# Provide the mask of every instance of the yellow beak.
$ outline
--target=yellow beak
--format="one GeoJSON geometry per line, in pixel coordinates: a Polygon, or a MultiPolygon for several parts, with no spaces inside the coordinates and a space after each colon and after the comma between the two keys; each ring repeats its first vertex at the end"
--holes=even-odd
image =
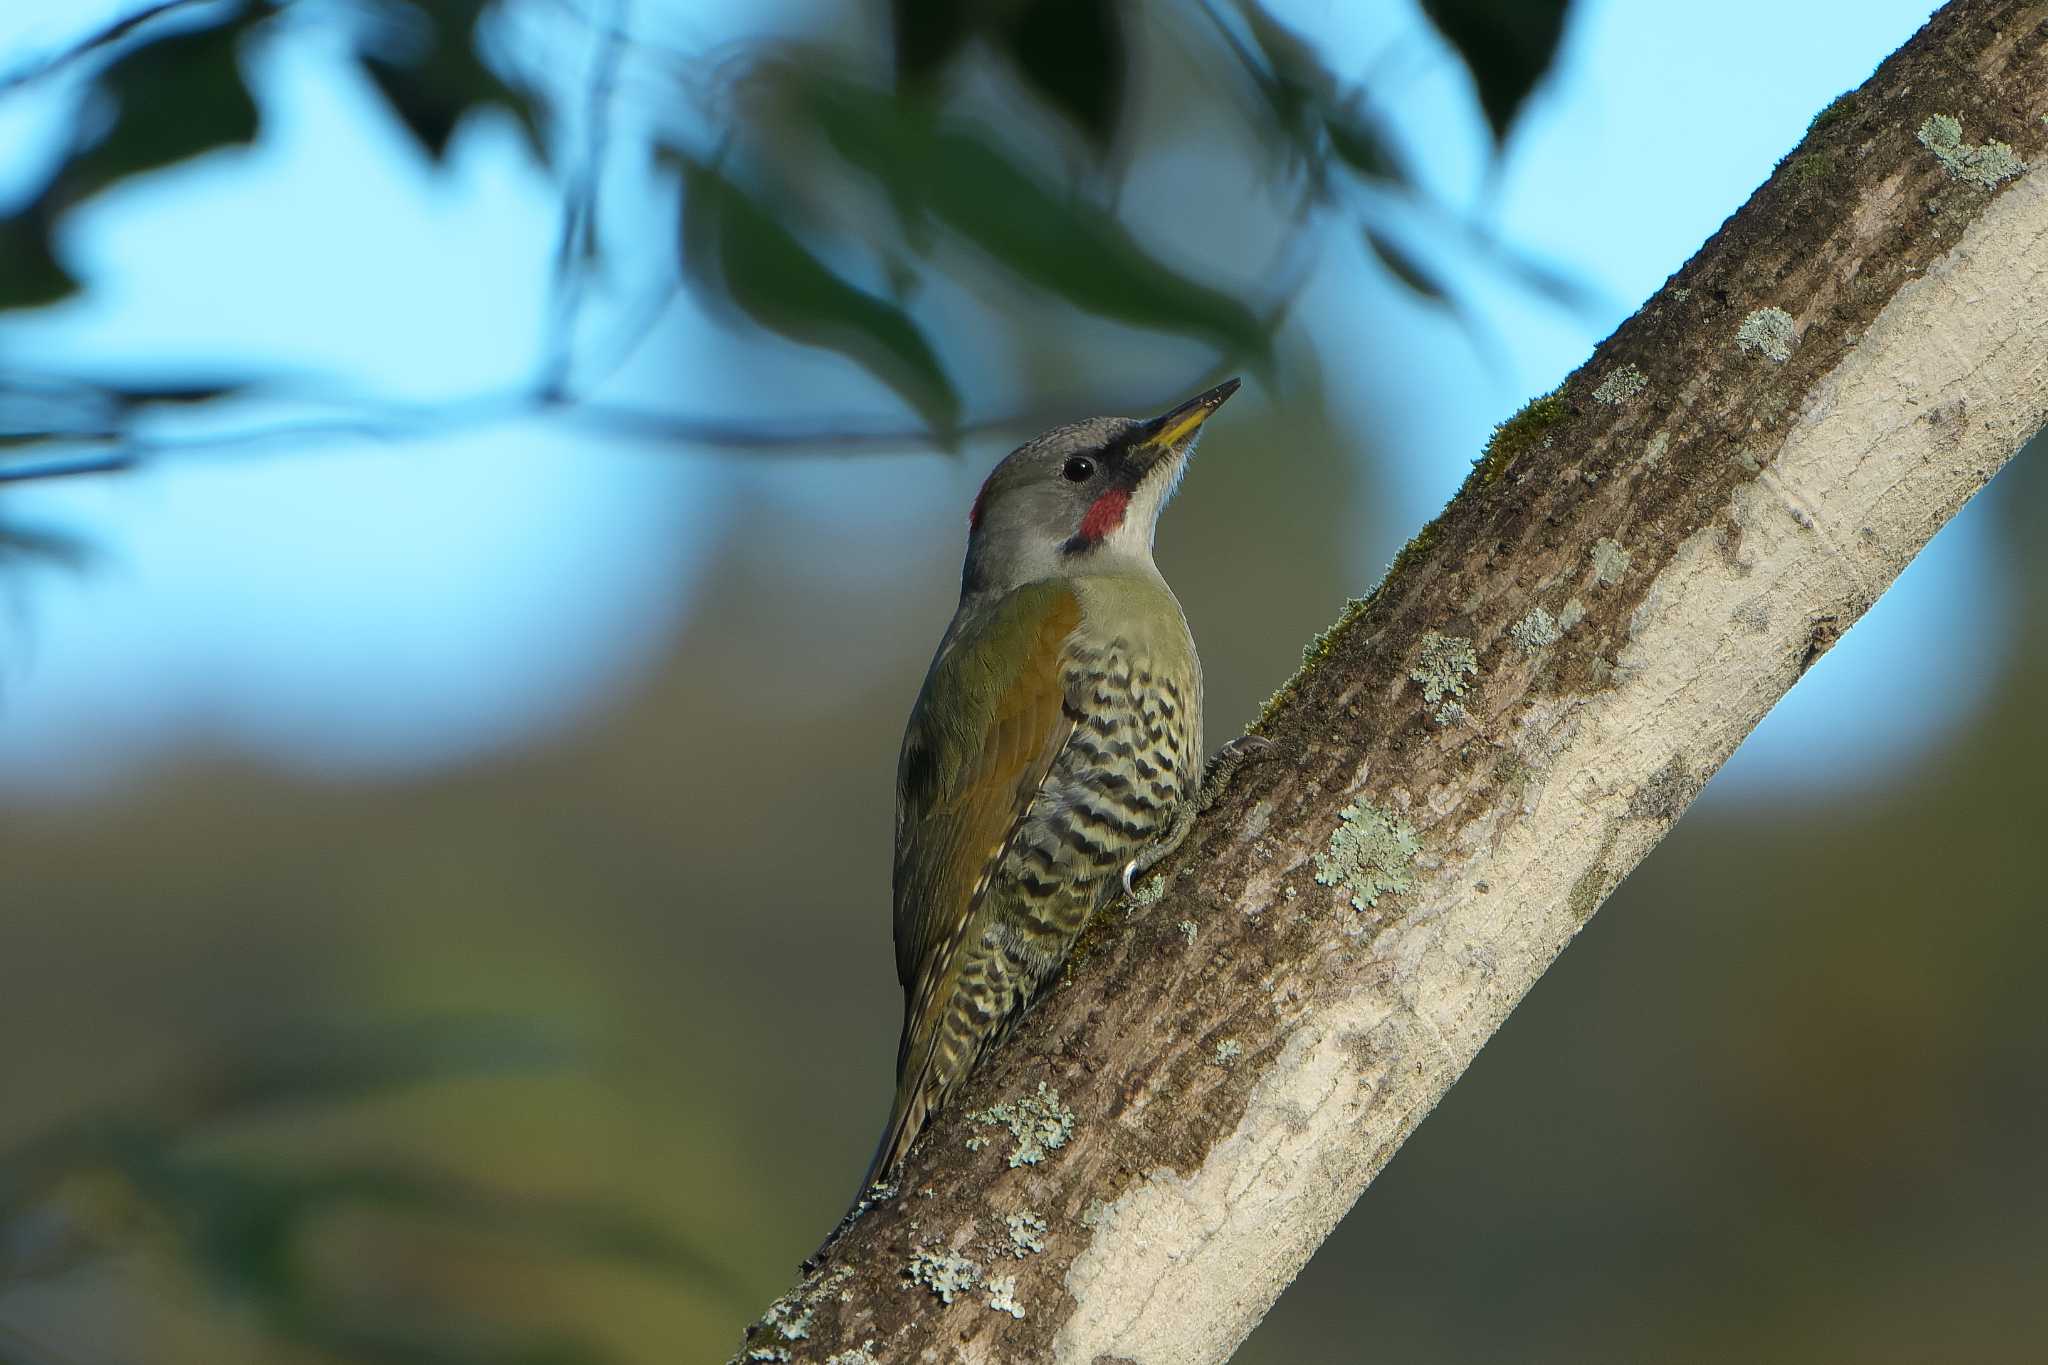
{"type": "Polygon", "coordinates": [[[1146,424],[1147,430],[1140,436],[1139,444],[1165,451],[1176,448],[1194,434],[1200,427],[1240,386],[1240,379],[1231,378],[1185,402],[1146,424]]]}

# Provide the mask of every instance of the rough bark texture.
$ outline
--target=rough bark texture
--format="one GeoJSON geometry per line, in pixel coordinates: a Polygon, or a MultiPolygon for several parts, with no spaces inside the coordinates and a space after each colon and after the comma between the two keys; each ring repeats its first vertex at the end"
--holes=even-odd
{"type": "Polygon", "coordinates": [[[2048,175],[2011,162],[2048,155],[2048,3],[1957,0],[1815,127],[1746,206],[1558,391],[1503,427],[1459,497],[1323,640],[1256,728],[1279,743],[1278,757],[1241,772],[1165,872],[1164,894],[1093,927],[1064,982],[934,1125],[911,1159],[901,1195],[874,1208],[749,1335],[741,1358],[855,1364],[922,1361],[1203,1362],[1227,1357],[1543,970],[1780,695],[1859,617],[1927,540],[2048,418],[2048,175]]]}

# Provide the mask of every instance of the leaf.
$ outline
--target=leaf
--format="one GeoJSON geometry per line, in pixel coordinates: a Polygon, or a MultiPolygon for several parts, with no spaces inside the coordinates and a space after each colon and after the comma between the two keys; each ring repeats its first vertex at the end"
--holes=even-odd
{"type": "Polygon", "coordinates": [[[903,115],[894,101],[845,82],[816,82],[808,90],[814,119],[839,155],[877,180],[908,211],[929,216],[980,248],[992,261],[1033,286],[1059,296],[1081,310],[1147,329],[1204,337],[1237,354],[1264,356],[1270,340],[1268,330],[1246,305],[1171,268],[1148,253],[1110,212],[1086,201],[1057,194],[984,134],[903,115]]]}
{"type": "Polygon", "coordinates": [[[894,46],[897,87],[900,94],[927,88],[935,81],[939,69],[958,52],[975,30],[974,6],[966,0],[891,0],[891,29],[894,46]]]}
{"type": "Polygon", "coordinates": [[[1092,313],[1146,328],[1205,336],[1237,354],[1263,354],[1269,341],[1265,328],[1247,306],[1176,271],[1151,256],[1111,214],[1091,204],[1057,196],[988,141],[974,134],[954,132],[941,135],[935,144],[937,178],[928,201],[935,215],[1016,275],[1092,313]]]}
{"type": "Polygon", "coordinates": [[[1447,310],[1465,334],[1483,362],[1498,371],[1505,369],[1505,357],[1497,338],[1478,315],[1467,310],[1436,273],[1399,242],[1367,225],[1362,231],[1367,247],[1384,268],[1420,297],[1447,310]]]}
{"type": "Polygon", "coordinates": [[[1242,0],[1241,6],[1253,39],[1266,63],[1263,69],[1247,60],[1248,71],[1269,104],[1276,123],[1289,138],[1302,143],[1311,127],[1310,108],[1329,102],[1334,80],[1317,58],[1312,47],[1292,29],[1278,20],[1256,0],[1242,0]]]}
{"type": "Polygon", "coordinates": [[[1432,302],[1446,304],[1451,301],[1446,287],[1404,247],[1378,230],[1369,226],[1363,229],[1363,235],[1369,249],[1382,265],[1403,284],[1420,296],[1432,302]]]}
{"type": "Polygon", "coordinates": [[[1108,0],[1027,0],[1007,36],[1008,53],[1026,80],[1045,100],[1073,120],[1099,151],[1108,151],[1123,112],[1130,58],[1119,7],[1108,0]]]}
{"type": "Polygon", "coordinates": [[[792,340],[837,351],[872,372],[914,407],[938,434],[949,435],[959,426],[959,398],[938,356],[908,315],[892,302],[859,289],[836,274],[763,207],[714,168],[684,158],[683,267],[703,291],[722,294],[753,322],[792,340]]]}
{"type": "Polygon", "coordinates": [[[78,289],[77,282],[55,257],[51,249],[46,218],[33,208],[18,214],[0,218],[0,310],[43,306],[62,300],[78,289]]]}
{"type": "Polygon", "coordinates": [[[1554,61],[1571,0],[1421,0],[1424,13],[1458,55],[1473,77],[1479,101],[1497,145],[1503,143],[1519,110],[1554,61]]]}
{"type": "Polygon", "coordinates": [[[1360,174],[1395,185],[1409,184],[1408,171],[1392,145],[1364,112],[1355,108],[1338,108],[1325,115],[1324,124],[1333,151],[1360,174]]]}
{"type": "Polygon", "coordinates": [[[395,114],[430,158],[439,162],[462,119],[476,109],[495,106],[513,114],[536,157],[547,160],[533,95],[510,85],[482,60],[477,47],[489,0],[409,0],[398,13],[401,23],[388,28],[382,51],[367,49],[357,54],[360,63],[395,114]]]}
{"type": "Polygon", "coordinates": [[[1398,185],[1408,183],[1407,170],[1354,91],[1349,93],[1319,57],[1314,46],[1272,15],[1258,0],[1242,0],[1241,7],[1268,71],[1252,73],[1282,129],[1296,142],[1301,155],[1312,164],[1319,158],[1315,141],[1318,130],[1328,139],[1329,148],[1352,169],[1368,177],[1398,185]]]}
{"type": "Polygon", "coordinates": [[[259,129],[259,112],[244,83],[236,53],[240,36],[258,16],[243,6],[235,6],[207,27],[173,33],[129,50],[102,71],[93,84],[116,107],[113,125],[95,144],[73,155],[57,174],[40,202],[51,215],[128,177],[168,166],[219,147],[253,143],[259,129]]]}

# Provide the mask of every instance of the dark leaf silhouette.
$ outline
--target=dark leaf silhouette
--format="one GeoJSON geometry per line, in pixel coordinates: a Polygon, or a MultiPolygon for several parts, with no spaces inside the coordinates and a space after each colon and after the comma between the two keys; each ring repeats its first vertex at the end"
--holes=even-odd
{"type": "Polygon", "coordinates": [[[1422,0],[1423,11],[1456,52],[1473,77],[1480,105],[1498,144],[1504,142],[1518,112],[1555,59],[1570,0],[1422,0]]]}
{"type": "Polygon", "coordinates": [[[1363,233],[1368,249],[1384,268],[1404,285],[1422,297],[1437,303],[1450,302],[1449,293],[1437,276],[1420,262],[1407,248],[1386,234],[1368,226],[1363,233]]]}
{"type": "Polygon", "coordinates": [[[0,218],[0,309],[39,306],[59,301],[77,289],[77,282],[54,256],[49,238],[49,225],[44,215],[34,207],[23,212],[0,218]]]}
{"type": "Polygon", "coordinates": [[[940,69],[956,54],[974,32],[976,6],[964,0],[891,0],[891,19],[898,90],[905,93],[927,89],[935,80],[940,69]]]}
{"type": "Polygon", "coordinates": [[[100,141],[73,158],[60,178],[60,195],[68,203],[83,199],[128,176],[159,169],[222,146],[248,144],[255,139],[259,126],[258,110],[243,81],[237,57],[238,40],[257,16],[238,6],[207,27],[171,34],[129,51],[106,68],[95,83],[98,91],[114,103],[114,124],[100,141]]]}
{"type": "Polygon", "coordinates": [[[389,106],[430,158],[441,159],[458,124],[470,112],[490,106],[503,109],[515,116],[536,156],[547,159],[533,96],[509,84],[486,64],[478,53],[479,27],[490,8],[488,0],[413,0],[394,13],[399,22],[383,25],[373,46],[359,54],[359,60],[389,106]]]}
{"type": "Polygon", "coordinates": [[[1325,115],[1324,126],[1334,152],[1353,169],[1362,175],[1395,185],[1406,185],[1410,175],[1395,149],[1378,126],[1361,109],[1348,105],[1333,108],[1325,115]]]}
{"type": "Polygon", "coordinates": [[[1103,0],[1030,0],[1021,10],[1007,36],[1008,53],[1026,80],[1047,102],[1071,118],[1098,150],[1106,150],[1113,141],[1123,108],[1129,59],[1120,8],[1103,0]]]}
{"type": "Polygon", "coordinates": [[[220,147],[252,143],[259,129],[259,112],[243,81],[236,53],[240,37],[259,16],[244,4],[220,10],[206,25],[168,33],[132,48],[107,65],[93,82],[93,96],[110,108],[111,119],[103,134],[72,152],[28,206],[0,221],[0,309],[39,306],[60,300],[76,290],[77,283],[52,253],[50,232],[59,214],[126,178],[170,166],[220,147]]]}

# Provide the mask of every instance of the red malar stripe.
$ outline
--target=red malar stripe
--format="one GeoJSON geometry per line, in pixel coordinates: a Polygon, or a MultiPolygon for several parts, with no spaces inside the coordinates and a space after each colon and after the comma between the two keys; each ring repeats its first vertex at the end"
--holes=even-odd
{"type": "Polygon", "coordinates": [[[1111,489],[1098,496],[1085,514],[1078,530],[1078,537],[1085,541],[1099,541],[1122,525],[1131,495],[1127,489],[1111,489]]]}

